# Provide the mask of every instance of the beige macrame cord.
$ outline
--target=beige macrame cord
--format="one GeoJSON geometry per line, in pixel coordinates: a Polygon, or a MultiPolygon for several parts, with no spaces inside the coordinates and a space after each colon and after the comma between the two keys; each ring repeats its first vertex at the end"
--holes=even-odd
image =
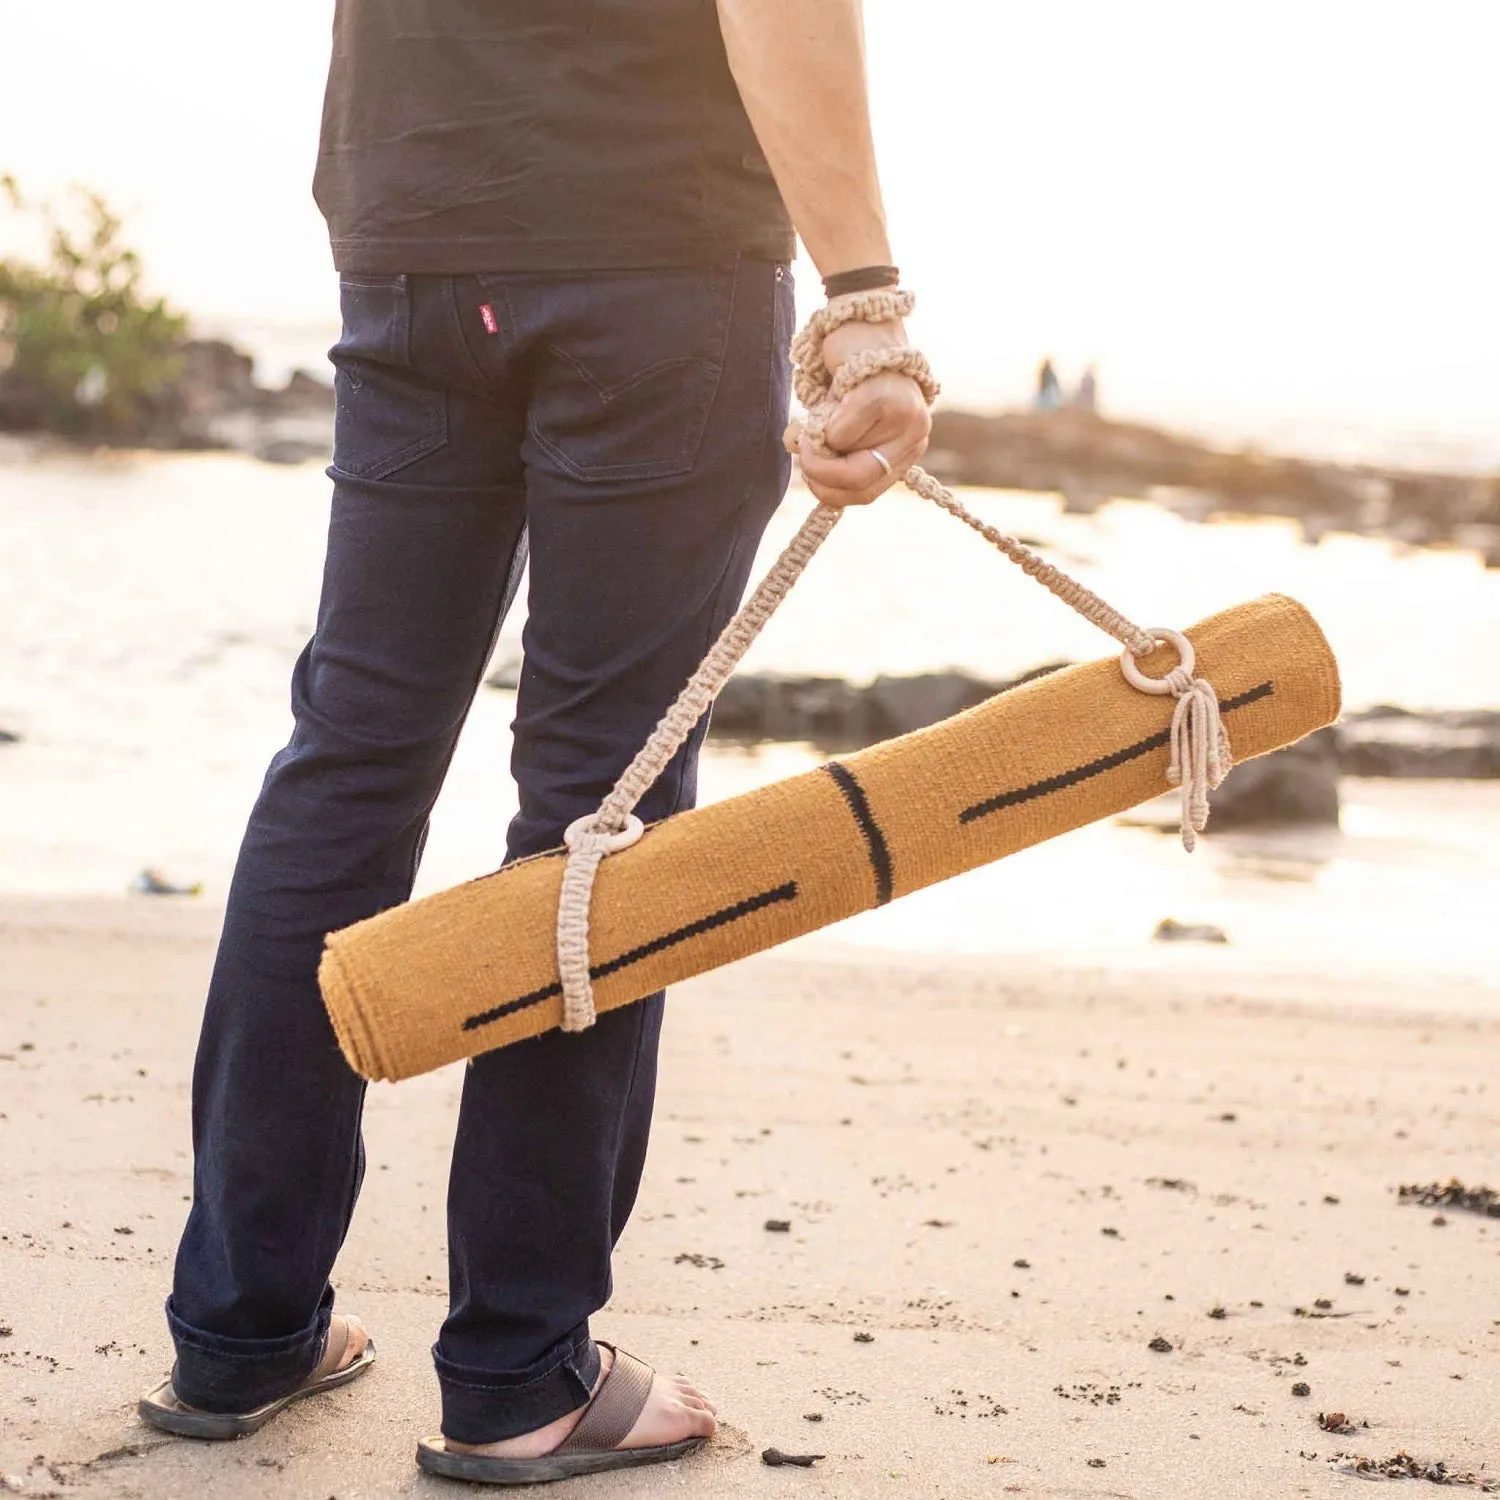
{"type": "MultiPolygon", "coordinates": [[[[575,822],[564,837],[570,853],[564,869],[557,916],[557,954],[564,999],[563,1030],[585,1030],[595,1019],[588,944],[591,897],[598,866],[607,854],[636,842],[643,830],[634,808],[696,726],[844,512],[819,505],[731,621],[596,812],[575,822]]],[[[1229,769],[1231,753],[1216,694],[1208,681],[1193,675],[1192,646],[1174,632],[1142,629],[1015,538],[982,521],[925,470],[913,465],[901,477],[908,488],[965,523],[1081,616],[1123,644],[1127,681],[1144,691],[1175,696],[1176,702],[1170,735],[1169,781],[1181,785],[1183,843],[1190,852],[1208,817],[1208,792],[1218,786],[1229,769]],[[1162,679],[1149,679],[1134,669],[1133,658],[1151,653],[1165,639],[1179,649],[1180,664],[1162,679]]],[[[910,315],[915,299],[907,291],[877,291],[838,299],[816,312],[791,346],[796,394],[806,408],[805,422],[788,427],[786,446],[794,453],[804,432],[819,453],[833,454],[822,435],[839,402],[859,383],[890,370],[912,377],[931,405],[939,391],[924,355],[908,347],[862,352],[845,361],[831,380],[822,359],[826,335],[849,321],[880,322],[910,315]]]]}

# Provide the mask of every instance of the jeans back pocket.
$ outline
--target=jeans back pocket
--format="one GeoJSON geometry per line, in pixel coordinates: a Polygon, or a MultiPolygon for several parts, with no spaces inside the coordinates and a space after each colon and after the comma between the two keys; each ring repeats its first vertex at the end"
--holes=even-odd
{"type": "Polygon", "coordinates": [[[528,425],[532,439],[566,474],[586,482],[663,478],[690,472],[695,462],[723,368],[734,291],[735,263],[712,266],[594,274],[587,277],[510,282],[507,292],[518,338],[536,349],[528,425]]]}
{"type": "Polygon", "coordinates": [[[329,356],[335,367],[335,398],[334,467],[345,475],[372,480],[384,478],[442,447],[447,439],[447,405],[444,387],[412,370],[410,359],[411,313],[409,279],[403,275],[379,277],[343,276],[340,282],[343,330],[329,356]]]}

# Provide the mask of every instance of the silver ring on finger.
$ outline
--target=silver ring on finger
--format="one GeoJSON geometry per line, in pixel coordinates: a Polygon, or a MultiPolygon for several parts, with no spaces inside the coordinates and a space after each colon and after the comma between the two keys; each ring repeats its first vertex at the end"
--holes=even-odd
{"type": "Polygon", "coordinates": [[[889,477],[893,474],[893,467],[888,459],[880,449],[872,447],[868,450],[873,458],[877,461],[885,475],[889,477]]]}

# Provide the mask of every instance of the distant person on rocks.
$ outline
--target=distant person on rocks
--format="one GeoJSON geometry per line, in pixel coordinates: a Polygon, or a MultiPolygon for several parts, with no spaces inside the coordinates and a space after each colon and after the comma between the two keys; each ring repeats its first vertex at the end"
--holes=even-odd
{"type": "Polygon", "coordinates": [[[1098,407],[1098,394],[1096,369],[1092,365],[1087,368],[1080,379],[1073,396],[1071,404],[1075,409],[1094,414],[1098,407]]]}
{"type": "Polygon", "coordinates": [[[1052,412],[1062,404],[1061,386],[1053,363],[1049,357],[1044,359],[1038,371],[1034,407],[1037,412],[1052,412]]]}
{"type": "MultiPolygon", "coordinates": [[[[152,1424],[203,1439],[252,1433],[297,1399],[363,1375],[375,1348],[359,1319],[337,1310],[330,1276],[365,1177],[360,1122],[366,1087],[343,1060],[321,1001],[316,975],[325,935],[407,900],[455,742],[529,555],[531,582],[511,758],[520,804],[504,845],[509,860],[557,847],[568,824],[597,807],[738,606],[762,532],[785,491],[794,224],[832,297],[896,286],[868,119],[860,0],[639,0],[627,5],[560,5],[539,0],[338,0],[315,186],[342,284],[331,522],[318,623],[291,679],[295,731],[271,764],[239,851],[192,1082],[194,1189],[167,1309],[176,1365],[139,1408],[152,1424]]],[[[465,1070],[448,1199],[449,1309],[434,1349],[443,1433],[418,1445],[419,1464],[445,1477],[516,1485],[682,1457],[715,1431],[714,1406],[688,1380],[669,1378],[592,1337],[589,1320],[610,1296],[612,1250],[635,1204],[651,1121],[663,996],[608,1012],[583,1033],[554,1032],[477,1057],[465,1070]]],[[[922,456],[931,423],[920,388],[889,371],[855,388],[825,430],[833,458],[802,446],[802,472],[815,497],[832,507],[871,502],[922,456]]],[[[648,822],[692,805],[702,725],[638,807],[648,822]]],[[[906,344],[895,320],[840,326],[823,347],[830,373],[853,355],[906,344]]]]}

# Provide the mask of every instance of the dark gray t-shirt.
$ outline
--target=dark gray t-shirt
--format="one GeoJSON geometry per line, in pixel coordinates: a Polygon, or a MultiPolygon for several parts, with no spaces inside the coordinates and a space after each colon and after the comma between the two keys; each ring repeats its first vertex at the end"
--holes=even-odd
{"type": "Polygon", "coordinates": [[[790,220],[749,124],[726,60],[714,0],[338,0],[314,193],[329,225],[336,266],[351,273],[595,270],[695,263],[739,253],[789,260],[794,248],[790,220]]]}

